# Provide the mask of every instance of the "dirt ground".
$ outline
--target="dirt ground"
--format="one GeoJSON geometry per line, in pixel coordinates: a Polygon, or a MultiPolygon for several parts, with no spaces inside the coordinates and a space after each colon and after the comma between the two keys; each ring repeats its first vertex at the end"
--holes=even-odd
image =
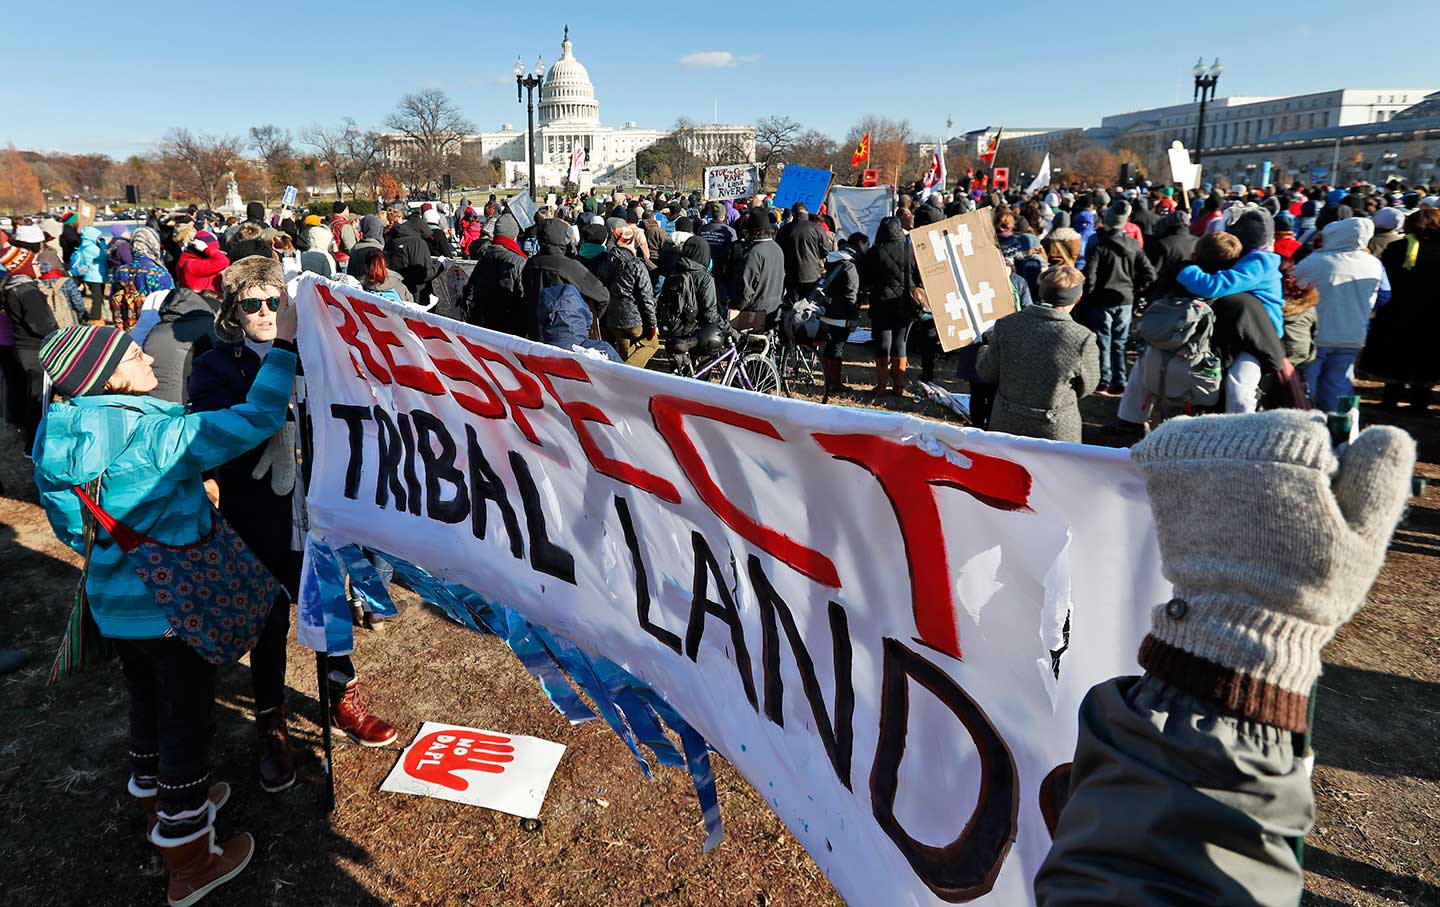
{"type": "MultiPolygon", "coordinates": [[[[376,711],[400,727],[400,739],[391,750],[336,744],[337,807],[329,817],[319,810],[319,711],[312,654],[291,643],[290,701],[302,783],[280,795],[265,795],[254,780],[249,680],[243,667],[222,672],[214,756],[217,774],[235,787],[220,821],[221,832],[252,831],[258,850],[248,874],[205,900],[206,905],[348,905],[829,905],[842,903],[815,865],[757,794],[722,758],[714,758],[727,839],[710,855],[701,854],[702,824],[690,780],[683,770],[657,768],[655,783],[646,782],[624,746],[599,720],[572,728],[554,711],[521,665],[496,638],[469,633],[400,591],[401,617],[357,634],[357,660],[376,711]],[[545,737],[568,746],[547,798],[539,831],[524,831],[512,816],[433,800],[378,792],[401,747],[427,719],[545,737]]],[[[130,905],[162,902],[162,872],[124,785],[126,699],[117,667],[110,666],[54,689],[44,683],[70,605],[79,559],[52,536],[16,441],[7,434],[0,447],[0,645],[26,648],[32,667],[0,680],[0,887],[10,905],[130,905]]],[[[1306,849],[1308,905],[1440,905],[1440,862],[1434,840],[1440,825],[1440,569],[1440,485],[1432,485],[1397,534],[1369,604],[1327,650],[1317,710],[1316,826],[1306,849]]],[[[1362,419],[1400,424],[1421,441],[1422,473],[1440,483],[1440,418],[1401,415],[1391,421],[1367,405],[1362,419]]],[[[1112,397],[1086,400],[1087,441],[1122,445],[1127,440],[1102,429],[1117,405],[1112,397]]],[[[857,360],[846,368],[851,383],[868,385],[872,373],[857,360]]],[[[843,405],[872,405],[868,391],[837,397],[843,405]]],[[[938,408],[891,402],[887,405],[938,417],[938,408]]]]}

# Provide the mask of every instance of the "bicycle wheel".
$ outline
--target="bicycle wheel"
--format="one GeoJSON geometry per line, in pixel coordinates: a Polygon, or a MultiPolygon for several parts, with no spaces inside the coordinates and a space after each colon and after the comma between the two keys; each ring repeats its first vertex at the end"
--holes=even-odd
{"type": "Polygon", "coordinates": [[[783,391],[786,396],[793,396],[798,393],[807,396],[818,396],[823,393],[824,385],[823,375],[818,366],[818,355],[812,346],[786,346],[781,370],[783,391]]]}
{"type": "Polygon", "coordinates": [[[779,394],[781,384],[779,371],[773,360],[758,351],[743,355],[726,384],[765,394],[779,394]]]}

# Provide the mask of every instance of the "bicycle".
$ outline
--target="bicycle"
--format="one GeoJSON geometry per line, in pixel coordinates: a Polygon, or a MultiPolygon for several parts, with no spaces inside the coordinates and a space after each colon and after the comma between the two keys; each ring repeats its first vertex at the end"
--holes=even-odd
{"type": "Polygon", "coordinates": [[[801,343],[787,342],[782,344],[780,365],[781,387],[785,396],[792,397],[797,393],[809,396],[820,395],[822,403],[827,402],[830,389],[826,381],[820,361],[821,340],[815,340],[801,343]]]}
{"type": "Polygon", "coordinates": [[[781,390],[780,372],[769,352],[774,342],[773,332],[755,334],[730,330],[728,337],[729,346],[697,370],[688,352],[676,361],[676,374],[697,379],[718,381],[721,385],[772,395],[781,390]],[[759,342],[759,350],[742,351],[742,345],[747,346],[759,342]]]}

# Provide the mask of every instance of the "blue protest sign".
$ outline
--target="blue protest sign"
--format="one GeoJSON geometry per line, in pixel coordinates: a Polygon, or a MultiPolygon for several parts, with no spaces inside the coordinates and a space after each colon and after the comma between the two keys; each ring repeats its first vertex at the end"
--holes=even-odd
{"type": "Polygon", "coordinates": [[[286,207],[294,206],[297,196],[297,188],[293,186],[287,186],[284,191],[282,198],[282,205],[286,207]]]}
{"type": "Polygon", "coordinates": [[[823,201],[833,175],[830,170],[786,165],[772,203],[777,207],[787,208],[797,202],[804,203],[811,212],[816,212],[823,201]]]}

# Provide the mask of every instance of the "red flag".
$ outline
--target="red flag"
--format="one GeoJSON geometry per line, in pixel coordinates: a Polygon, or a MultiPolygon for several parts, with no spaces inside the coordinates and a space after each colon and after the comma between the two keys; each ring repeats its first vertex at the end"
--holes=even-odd
{"type": "Polygon", "coordinates": [[[1003,127],[1001,127],[990,141],[985,151],[980,154],[980,158],[987,164],[992,165],[998,151],[998,145],[1003,133],[1003,127]]]}
{"type": "Polygon", "coordinates": [[[871,135],[868,131],[857,146],[852,155],[851,168],[857,168],[869,159],[870,155],[870,149],[871,135]]]}

